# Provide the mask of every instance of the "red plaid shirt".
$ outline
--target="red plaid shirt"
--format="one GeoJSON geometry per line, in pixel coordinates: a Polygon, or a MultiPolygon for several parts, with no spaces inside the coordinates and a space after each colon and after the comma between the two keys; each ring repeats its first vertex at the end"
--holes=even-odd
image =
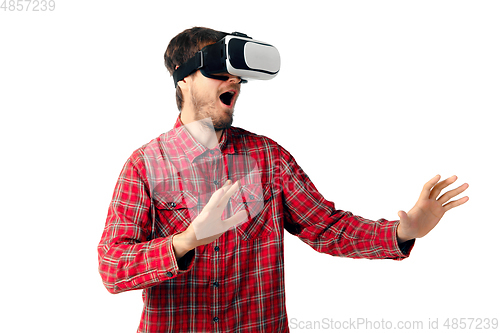
{"type": "Polygon", "coordinates": [[[369,221],[345,211],[336,210],[333,202],[325,200],[288,152],[272,140],[235,127],[225,130],[218,147],[209,150],[193,139],[178,118],[174,128],[134,152],[123,168],[114,191],[101,241],[98,247],[100,273],[105,286],[111,294],[142,288],[144,307],[138,332],[251,332],[276,333],[289,332],[285,304],[283,240],[285,229],[321,253],[358,258],[380,258],[403,259],[409,255],[414,242],[408,242],[404,248],[398,247],[396,236],[397,221],[369,221]],[[185,230],[210,197],[227,179],[241,180],[240,194],[230,199],[224,218],[241,209],[248,209],[249,221],[229,230],[211,244],[197,247],[177,261],[172,246],[172,235],[185,230]]]}

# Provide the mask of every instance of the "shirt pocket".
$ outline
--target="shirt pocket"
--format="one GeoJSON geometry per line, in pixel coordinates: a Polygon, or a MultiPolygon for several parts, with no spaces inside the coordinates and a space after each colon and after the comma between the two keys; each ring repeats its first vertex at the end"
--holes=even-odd
{"type": "Polygon", "coordinates": [[[243,240],[248,241],[268,236],[271,232],[274,224],[272,216],[271,204],[272,198],[271,188],[269,184],[245,184],[247,185],[242,185],[240,191],[231,197],[232,214],[234,214],[241,210],[247,211],[249,218],[236,227],[237,232],[243,240]]]}
{"type": "Polygon", "coordinates": [[[157,215],[156,218],[157,226],[162,236],[172,235],[173,234],[184,231],[191,223],[198,214],[198,193],[193,191],[166,191],[164,192],[156,192],[154,195],[154,203],[157,215]]]}

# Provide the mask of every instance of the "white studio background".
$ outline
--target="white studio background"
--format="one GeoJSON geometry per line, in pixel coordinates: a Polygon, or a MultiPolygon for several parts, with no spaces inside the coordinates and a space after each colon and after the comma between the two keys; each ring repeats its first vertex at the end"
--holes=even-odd
{"type": "MultiPolygon", "coordinates": [[[[498,209],[498,160],[500,92],[500,3],[494,1],[335,1],[280,2],[262,1],[222,3],[203,1],[56,1],[56,10],[41,12],[0,10],[0,92],[2,164],[2,241],[1,292],[4,308],[0,315],[3,332],[136,332],[142,306],[140,291],[110,296],[102,285],[97,269],[97,248],[114,186],[122,166],[133,150],[171,128],[177,115],[172,81],[163,65],[163,53],[170,39],[182,30],[198,25],[229,32],[239,31],[277,46],[282,56],[282,70],[275,80],[245,84],[237,105],[234,125],[271,137],[291,152],[325,197],[335,202],[337,207],[371,219],[398,219],[397,211],[411,209],[424,183],[438,173],[445,177],[458,174],[457,184],[470,183],[468,204],[447,213],[441,223],[425,238],[418,240],[410,258],[401,262],[344,259],[317,253],[293,236],[286,235],[286,276],[288,317],[296,322],[365,318],[372,321],[424,321],[437,318],[499,318],[500,298],[497,239],[500,231],[498,209]]],[[[291,332],[327,332],[331,329],[307,329],[303,326],[291,332]]]]}

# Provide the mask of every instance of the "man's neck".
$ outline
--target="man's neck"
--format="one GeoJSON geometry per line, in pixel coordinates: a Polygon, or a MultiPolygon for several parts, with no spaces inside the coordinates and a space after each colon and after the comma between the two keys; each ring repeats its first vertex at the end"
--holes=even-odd
{"type": "Polygon", "coordinates": [[[207,118],[199,120],[192,119],[183,112],[181,112],[180,118],[181,122],[192,136],[200,143],[206,147],[212,149],[217,146],[221,139],[222,135],[222,130],[215,131],[212,123],[211,118],[207,118]]]}

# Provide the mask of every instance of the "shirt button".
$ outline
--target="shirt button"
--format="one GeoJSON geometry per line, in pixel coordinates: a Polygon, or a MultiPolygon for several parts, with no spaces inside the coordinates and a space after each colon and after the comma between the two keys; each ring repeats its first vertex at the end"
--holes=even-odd
{"type": "Polygon", "coordinates": [[[220,248],[218,247],[220,246],[215,246],[214,249],[217,253],[218,252],[220,248]]]}
{"type": "Polygon", "coordinates": [[[214,317],[213,320],[216,324],[219,320],[219,318],[218,317],[214,317]]]}
{"type": "Polygon", "coordinates": [[[210,150],[209,153],[210,155],[214,155],[215,154],[214,150],[210,150]]]}
{"type": "Polygon", "coordinates": [[[170,202],[169,205],[171,208],[175,208],[176,207],[176,203],[174,202],[170,202]]]}
{"type": "Polygon", "coordinates": [[[219,283],[218,282],[214,282],[213,285],[214,287],[218,288],[219,287],[219,283]]]}
{"type": "Polygon", "coordinates": [[[249,198],[250,200],[254,200],[256,198],[252,195],[250,195],[249,198]]]}
{"type": "Polygon", "coordinates": [[[220,182],[216,180],[212,182],[215,184],[213,185],[219,186],[220,184],[220,182]]]}
{"type": "Polygon", "coordinates": [[[167,277],[172,277],[173,275],[171,272],[167,272],[167,277]]]}

